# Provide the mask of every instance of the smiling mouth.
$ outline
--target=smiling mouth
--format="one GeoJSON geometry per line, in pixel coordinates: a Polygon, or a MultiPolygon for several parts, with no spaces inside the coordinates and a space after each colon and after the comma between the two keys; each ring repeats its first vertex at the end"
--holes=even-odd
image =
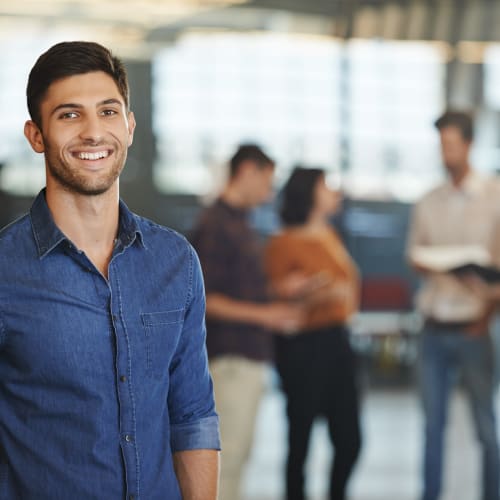
{"type": "Polygon", "coordinates": [[[94,161],[102,159],[108,157],[110,153],[107,149],[103,151],[93,152],[80,152],[75,155],[76,156],[80,159],[83,160],[89,160],[94,161]]]}

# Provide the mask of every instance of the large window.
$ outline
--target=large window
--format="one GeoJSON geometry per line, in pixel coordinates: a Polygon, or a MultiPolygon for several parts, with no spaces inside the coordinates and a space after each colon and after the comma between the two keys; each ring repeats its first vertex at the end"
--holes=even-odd
{"type": "Polygon", "coordinates": [[[474,151],[475,155],[475,163],[484,168],[491,171],[500,172],[500,138],[498,132],[500,122],[499,118],[500,104],[500,44],[497,43],[488,45],[484,53],[484,86],[485,110],[480,117],[479,129],[477,130],[475,143],[480,146],[474,151]]]}
{"type": "Polygon", "coordinates": [[[339,166],[339,124],[340,116],[339,91],[341,46],[325,39],[301,36],[219,34],[215,35],[193,35],[183,38],[177,45],[160,53],[154,63],[154,128],[158,143],[158,159],[155,171],[157,185],[164,190],[178,190],[201,193],[214,188],[223,175],[225,163],[239,142],[258,142],[278,161],[278,178],[282,178],[290,166],[298,162],[306,162],[334,169],[339,166]]]}
{"type": "Polygon", "coordinates": [[[497,111],[500,111],[500,44],[491,44],[486,48],[484,55],[484,89],[485,101],[488,106],[497,111]]]}
{"type": "Polygon", "coordinates": [[[358,196],[370,197],[375,196],[412,200],[436,182],[441,175],[438,137],[432,123],[443,110],[445,89],[444,82],[445,73],[444,56],[437,46],[425,43],[407,42],[355,41],[346,43],[344,81],[345,97],[342,102],[345,109],[346,125],[343,131],[347,144],[346,177],[345,181],[348,188],[358,196]]]}
{"type": "Polygon", "coordinates": [[[432,122],[444,107],[444,58],[438,46],[422,43],[357,41],[343,42],[324,37],[260,34],[193,34],[183,38],[175,45],[159,53],[154,62],[154,128],[158,145],[158,156],[155,168],[155,180],[159,189],[199,193],[215,189],[223,177],[225,163],[239,142],[251,141],[260,143],[278,162],[278,184],[284,179],[294,164],[303,163],[322,166],[334,173],[341,172],[345,187],[354,196],[388,196],[412,200],[434,183],[440,174],[438,144],[432,122]]]}

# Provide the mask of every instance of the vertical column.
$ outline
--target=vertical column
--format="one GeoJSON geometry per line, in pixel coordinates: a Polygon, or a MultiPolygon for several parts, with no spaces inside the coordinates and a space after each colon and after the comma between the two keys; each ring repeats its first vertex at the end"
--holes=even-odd
{"type": "Polygon", "coordinates": [[[121,177],[121,196],[131,209],[147,217],[154,218],[158,195],[153,183],[153,171],[155,148],[155,141],[152,126],[152,90],[151,61],[125,61],[129,79],[131,99],[130,107],[134,113],[137,124],[133,143],[129,150],[127,163],[121,177]]]}

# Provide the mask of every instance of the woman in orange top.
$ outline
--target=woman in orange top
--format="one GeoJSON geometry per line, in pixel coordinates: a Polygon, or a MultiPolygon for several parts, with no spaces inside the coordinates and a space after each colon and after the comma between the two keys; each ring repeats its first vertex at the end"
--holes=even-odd
{"type": "Polygon", "coordinates": [[[330,479],[330,500],[344,499],[347,482],[358,456],[361,443],[355,369],[355,357],[350,345],[347,323],[352,314],[357,311],[359,292],[359,279],[356,267],[329,221],[340,205],[340,194],[328,188],[323,169],[296,168],[284,188],[281,213],[284,229],[270,239],[266,251],[266,267],[271,282],[279,292],[281,282],[289,282],[293,275],[299,285],[292,299],[305,310],[305,320],[300,332],[295,335],[276,338],[276,361],[287,403],[288,431],[288,452],[286,472],[286,500],[301,500],[305,499],[304,484],[304,467],[312,425],[316,416],[325,416],[328,422],[330,437],[335,450],[330,479]]]}

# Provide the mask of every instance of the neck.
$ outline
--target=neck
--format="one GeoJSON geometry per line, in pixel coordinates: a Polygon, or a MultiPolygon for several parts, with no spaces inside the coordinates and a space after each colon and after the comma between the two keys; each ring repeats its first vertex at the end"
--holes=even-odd
{"type": "Polygon", "coordinates": [[[245,209],[250,208],[249,204],[243,191],[238,185],[233,183],[226,184],[226,186],[221,195],[221,199],[226,203],[231,206],[235,208],[245,209]]]}
{"type": "Polygon", "coordinates": [[[323,213],[316,212],[313,210],[310,214],[306,222],[306,227],[312,230],[320,230],[330,226],[328,217],[323,213]]]}
{"type": "Polygon", "coordinates": [[[114,241],[117,235],[119,219],[119,201],[118,186],[100,195],[93,196],[79,195],[60,189],[51,189],[47,186],[46,198],[48,206],[56,224],[63,233],[76,245],[78,249],[82,250],[100,272],[107,278],[107,270],[114,246],[114,241]]]}
{"type": "Polygon", "coordinates": [[[460,169],[459,171],[453,172],[450,174],[451,180],[454,186],[456,187],[460,187],[471,170],[470,164],[466,164],[464,168],[460,169]]]}
{"type": "Polygon", "coordinates": [[[324,217],[316,216],[312,213],[306,221],[302,224],[298,226],[293,226],[293,230],[302,234],[307,235],[323,234],[325,230],[330,227],[329,221],[324,217]]]}

